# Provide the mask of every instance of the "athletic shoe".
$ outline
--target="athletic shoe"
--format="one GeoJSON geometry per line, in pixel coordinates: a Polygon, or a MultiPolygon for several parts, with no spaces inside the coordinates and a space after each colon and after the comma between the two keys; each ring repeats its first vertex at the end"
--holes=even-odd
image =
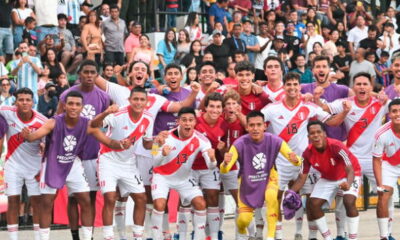
{"type": "Polygon", "coordinates": [[[393,235],[390,234],[388,238],[388,240],[395,240],[395,238],[391,236],[393,235]]]}
{"type": "Polygon", "coordinates": [[[223,231],[219,231],[218,234],[218,240],[223,240],[223,231]]]}
{"type": "Polygon", "coordinates": [[[334,239],[337,240],[346,240],[348,239],[342,236],[338,236],[334,239]]]}
{"type": "Polygon", "coordinates": [[[179,240],[179,233],[174,233],[173,238],[173,240],[179,240]]]}
{"type": "Polygon", "coordinates": [[[295,234],[294,240],[302,240],[302,235],[300,234],[295,234]]]}

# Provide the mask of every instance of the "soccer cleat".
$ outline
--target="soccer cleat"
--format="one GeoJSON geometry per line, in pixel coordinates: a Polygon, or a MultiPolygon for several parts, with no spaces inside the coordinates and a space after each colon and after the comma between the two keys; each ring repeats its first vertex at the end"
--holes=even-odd
{"type": "Polygon", "coordinates": [[[338,236],[334,239],[337,240],[346,240],[348,239],[342,236],[338,236]]]}
{"type": "Polygon", "coordinates": [[[302,235],[300,234],[295,234],[294,240],[302,240],[302,235]]]}
{"type": "Polygon", "coordinates": [[[223,240],[223,231],[219,231],[218,234],[218,240],[223,240]]]}
{"type": "Polygon", "coordinates": [[[388,240],[395,240],[395,238],[391,236],[393,235],[390,234],[388,238],[388,240]]]}

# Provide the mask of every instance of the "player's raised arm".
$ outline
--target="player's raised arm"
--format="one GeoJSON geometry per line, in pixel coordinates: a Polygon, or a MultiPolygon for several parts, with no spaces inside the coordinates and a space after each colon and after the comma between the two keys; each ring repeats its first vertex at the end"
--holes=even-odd
{"type": "Polygon", "coordinates": [[[99,128],[103,126],[103,122],[106,117],[111,114],[114,113],[118,112],[119,108],[118,105],[114,104],[110,106],[109,106],[105,111],[99,114],[93,119],[90,122],[89,126],[92,128],[99,128]]]}
{"type": "Polygon", "coordinates": [[[99,142],[103,144],[112,149],[119,150],[124,150],[129,148],[132,144],[132,142],[128,139],[124,139],[119,141],[115,140],[112,139],[108,137],[98,128],[94,128],[89,125],[91,125],[90,122],[89,122],[87,130],[87,134],[93,135],[99,142]]]}
{"type": "Polygon", "coordinates": [[[329,126],[338,126],[343,123],[344,120],[351,109],[351,104],[350,102],[345,100],[345,101],[342,102],[342,108],[343,110],[337,114],[333,115],[327,120],[324,122],[329,126]]]}
{"type": "Polygon", "coordinates": [[[223,175],[224,174],[228,173],[237,161],[239,157],[238,152],[235,146],[233,145],[232,145],[229,150],[229,152],[225,153],[223,163],[221,163],[220,167],[220,171],[223,175]]]}
{"type": "Polygon", "coordinates": [[[283,140],[281,145],[280,152],[280,153],[290,162],[295,166],[299,166],[302,164],[302,160],[301,157],[297,156],[291,149],[288,144],[284,141],[283,140]]]}
{"type": "Polygon", "coordinates": [[[55,120],[53,119],[49,119],[37,130],[33,132],[28,128],[27,127],[23,128],[20,134],[26,141],[31,142],[42,138],[51,133],[55,126],[55,120]]]}
{"type": "Polygon", "coordinates": [[[209,169],[214,169],[217,165],[217,161],[215,155],[215,150],[211,148],[208,149],[202,152],[202,155],[205,160],[206,164],[209,169]]]}
{"type": "Polygon", "coordinates": [[[191,84],[191,90],[192,90],[190,94],[184,101],[176,102],[172,102],[170,106],[168,107],[167,112],[171,112],[175,113],[180,111],[179,110],[183,107],[189,107],[193,106],[194,101],[195,103],[196,97],[197,95],[200,90],[200,84],[196,82],[193,81],[191,84]]]}

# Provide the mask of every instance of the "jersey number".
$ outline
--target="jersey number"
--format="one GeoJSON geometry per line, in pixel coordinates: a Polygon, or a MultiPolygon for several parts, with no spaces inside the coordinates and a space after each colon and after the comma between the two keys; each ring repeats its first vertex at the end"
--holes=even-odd
{"type": "Polygon", "coordinates": [[[316,174],[314,173],[310,174],[309,173],[308,177],[310,181],[311,184],[315,184],[318,180],[318,178],[316,174]]]}
{"type": "Polygon", "coordinates": [[[285,127],[287,128],[287,133],[290,134],[296,134],[298,131],[297,123],[291,123],[293,124],[289,124],[285,127]]]}
{"type": "Polygon", "coordinates": [[[182,153],[184,154],[179,154],[177,157],[177,164],[182,164],[186,162],[188,158],[187,154],[182,153]]]}
{"type": "Polygon", "coordinates": [[[362,122],[362,126],[360,127],[364,128],[367,128],[368,126],[368,120],[365,118],[361,118],[360,121],[362,122]]]}

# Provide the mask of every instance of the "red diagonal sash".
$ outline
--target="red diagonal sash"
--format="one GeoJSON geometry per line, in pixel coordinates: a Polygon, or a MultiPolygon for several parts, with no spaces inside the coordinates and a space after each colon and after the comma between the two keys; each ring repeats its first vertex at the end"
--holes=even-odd
{"type": "MultiPolygon", "coordinates": [[[[147,118],[143,118],[141,122],[139,124],[135,129],[128,137],[133,143],[135,142],[142,137],[150,123],[150,122],[147,118]]],[[[121,152],[125,150],[126,149],[121,149],[115,150],[117,149],[112,149],[102,144],[101,147],[100,153],[102,154],[113,151],[116,152],[121,152]]]]}
{"type": "Polygon", "coordinates": [[[386,155],[386,153],[383,154],[382,159],[383,160],[388,162],[393,166],[399,165],[400,163],[400,149],[399,149],[395,152],[396,153],[391,156],[390,157],[386,155]]]}
{"type": "Polygon", "coordinates": [[[310,111],[306,106],[302,106],[296,113],[279,135],[284,141],[289,142],[293,136],[297,133],[297,131],[301,126],[308,118],[310,113],[310,111]]]}
{"type": "Polygon", "coordinates": [[[190,156],[197,150],[200,144],[199,145],[199,141],[195,136],[181,151],[178,155],[167,163],[163,165],[154,168],[152,172],[163,175],[170,175],[176,172],[181,167],[183,163],[185,163],[190,156]]]}
{"type": "Polygon", "coordinates": [[[348,132],[347,147],[351,147],[367,128],[379,112],[382,106],[379,102],[375,102],[368,107],[360,118],[353,126],[348,132]]]}
{"type": "MultiPolygon", "coordinates": [[[[6,156],[5,159],[8,160],[11,156],[18,148],[21,144],[23,144],[25,140],[24,139],[20,134],[21,133],[17,133],[9,138],[7,145],[8,147],[8,151],[6,156]]],[[[31,130],[35,131],[41,127],[42,125],[41,123],[36,122],[32,125],[27,127],[31,130]]]]}

